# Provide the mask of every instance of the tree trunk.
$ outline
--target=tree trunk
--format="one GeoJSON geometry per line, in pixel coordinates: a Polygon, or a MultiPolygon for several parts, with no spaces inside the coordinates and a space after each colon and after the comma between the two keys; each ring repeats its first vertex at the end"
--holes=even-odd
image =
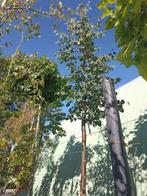
{"type": "Polygon", "coordinates": [[[41,111],[41,105],[39,105],[38,108],[38,112],[36,126],[34,136],[34,147],[32,157],[32,177],[30,183],[30,185],[29,196],[32,196],[33,194],[33,188],[35,175],[36,169],[36,161],[37,151],[39,146],[38,143],[39,145],[38,137],[40,125],[41,111]]]}
{"type": "Polygon", "coordinates": [[[82,136],[82,149],[81,164],[81,175],[80,190],[80,196],[86,196],[86,127],[85,120],[82,120],[81,126],[82,136]]]}
{"type": "Polygon", "coordinates": [[[108,134],[108,137],[110,148],[111,153],[112,167],[114,179],[115,191],[115,195],[118,196],[134,196],[135,194],[133,190],[130,178],[129,172],[129,168],[127,160],[127,157],[124,145],[123,135],[120,118],[118,109],[117,105],[117,101],[113,83],[112,80],[104,77],[102,81],[103,94],[105,99],[105,111],[108,134]]]}

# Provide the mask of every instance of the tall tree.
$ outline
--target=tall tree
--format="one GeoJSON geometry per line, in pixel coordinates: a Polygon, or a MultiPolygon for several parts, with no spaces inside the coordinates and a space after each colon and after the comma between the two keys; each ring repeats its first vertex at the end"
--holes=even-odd
{"type": "Polygon", "coordinates": [[[132,65],[136,66],[138,70],[140,75],[146,80],[147,80],[147,68],[146,64],[147,58],[147,1],[145,0],[131,0],[127,1],[117,0],[101,0],[99,4],[98,5],[99,8],[103,10],[102,18],[106,17],[106,21],[105,25],[106,29],[110,29],[114,28],[115,30],[115,37],[118,43],[118,45],[120,49],[120,51],[117,56],[117,59],[128,67],[132,65]]]}
{"type": "Polygon", "coordinates": [[[112,163],[112,167],[114,180],[115,188],[115,195],[118,196],[134,196],[135,194],[133,189],[131,180],[130,176],[129,167],[128,163],[124,144],[125,146],[123,135],[119,113],[117,102],[116,95],[114,88],[114,84],[112,80],[109,78],[104,77],[102,81],[103,92],[105,100],[105,109],[107,126],[108,134],[108,138],[110,147],[112,163]]]}
{"type": "Polygon", "coordinates": [[[106,64],[106,62],[112,59],[113,55],[108,55],[98,56],[99,49],[96,47],[95,42],[97,39],[102,37],[102,34],[99,30],[99,23],[94,24],[90,23],[88,16],[88,6],[84,6],[80,5],[76,12],[76,17],[69,18],[65,21],[67,26],[67,33],[60,33],[60,50],[58,54],[60,59],[61,63],[65,63],[69,71],[68,82],[71,88],[71,92],[68,97],[69,100],[67,104],[69,108],[68,118],[72,120],[77,120],[78,118],[81,122],[82,144],[81,170],[80,195],[82,196],[86,195],[86,133],[86,125],[101,126],[101,118],[104,117],[103,104],[103,98],[101,86],[101,79],[103,75],[107,73],[110,69],[106,64]]]}

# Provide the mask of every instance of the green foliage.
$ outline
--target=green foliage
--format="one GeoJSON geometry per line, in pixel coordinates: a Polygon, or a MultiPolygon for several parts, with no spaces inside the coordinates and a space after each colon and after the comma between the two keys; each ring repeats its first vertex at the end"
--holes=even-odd
{"type": "Polygon", "coordinates": [[[102,18],[103,18],[107,17],[105,25],[106,29],[110,29],[115,28],[115,37],[118,43],[119,48],[120,46],[120,51],[117,57],[118,60],[123,63],[128,67],[131,65],[135,65],[138,69],[139,73],[143,78],[147,80],[147,68],[146,64],[147,58],[147,7],[147,1],[145,0],[131,0],[127,1],[117,0],[103,0],[98,4],[98,8],[103,9],[103,11],[102,18]]]}
{"type": "Polygon", "coordinates": [[[107,74],[110,69],[105,63],[113,58],[113,54],[107,55],[98,56],[99,49],[95,46],[95,40],[102,37],[104,35],[99,31],[99,22],[95,25],[90,22],[87,15],[88,11],[88,7],[84,6],[80,6],[76,13],[76,17],[68,18],[66,21],[67,29],[67,33],[60,33],[60,50],[58,54],[61,63],[65,63],[68,68],[70,73],[68,77],[68,82],[71,87],[71,92],[68,96],[67,108],[69,106],[69,112],[68,117],[72,120],[81,119],[85,120],[85,122],[94,126],[98,125],[99,127],[101,124],[101,118],[104,117],[103,104],[103,98],[101,86],[101,79],[103,75],[107,74]]]}
{"type": "Polygon", "coordinates": [[[27,36],[29,39],[33,37],[34,36],[39,36],[40,34],[39,29],[39,25],[36,23],[35,23],[33,18],[38,16],[38,14],[37,10],[33,9],[33,7],[36,2],[36,0],[28,1],[27,0],[23,1],[14,0],[12,1],[7,0],[7,1],[4,7],[0,7],[0,22],[1,20],[0,27],[0,37],[4,36],[6,34],[11,33],[9,32],[13,29],[16,29],[22,31],[26,30],[27,36]]]}
{"type": "Polygon", "coordinates": [[[5,79],[7,76],[8,71],[7,67],[8,67],[10,62],[9,59],[3,58],[5,57],[0,56],[0,127],[3,127],[6,120],[10,117],[11,117],[12,113],[9,109],[9,104],[14,102],[12,101],[14,101],[11,95],[5,92],[4,91],[3,85],[5,81],[5,79]]]}
{"type": "MultiPolygon", "coordinates": [[[[60,1],[57,3],[53,1],[53,2],[48,4],[48,10],[43,10],[40,8],[38,8],[38,1],[34,0],[29,0],[31,1],[26,0],[22,1],[18,0],[7,0],[5,6],[1,7],[1,2],[0,5],[0,39],[2,39],[5,35],[10,33],[13,29],[20,31],[22,35],[23,39],[22,42],[25,38],[29,40],[34,37],[40,37],[40,25],[36,20],[37,17],[62,17],[62,4],[60,1]]],[[[12,39],[11,42],[6,42],[3,44],[7,47],[13,43],[12,39]]]]}
{"type": "Polygon", "coordinates": [[[7,87],[12,94],[22,95],[25,98],[31,100],[35,103],[37,104],[50,103],[59,97],[60,93],[60,90],[64,87],[65,81],[58,73],[56,65],[52,62],[45,56],[38,58],[36,54],[30,55],[30,56],[20,53],[22,52],[17,52],[10,67],[10,72],[7,78],[10,82],[8,83],[7,81],[7,87]]]}
{"type": "MultiPolygon", "coordinates": [[[[24,134],[20,133],[20,137],[19,141],[17,141],[16,145],[12,152],[10,153],[8,163],[8,171],[9,175],[13,176],[13,187],[23,190],[26,190],[29,185],[30,180],[32,171],[32,161],[33,143],[33,131],[32,133],[28,134],[30,133],[24,134]]],[[[18,138],[17,136],[16,138],[18,138]]],[[[9,187],[9,184],[8,185],[9,187]]]]}
{"type": "Polygon", "coordinates": [[[32,171],[33,171],[43,146],[46,142],[51,145],[50,136],[52,133],[59,136],[63,136],[65,133],[61,126],[61,121],[64,117],[64,113],[61,112],[62,101],[66,98],[66,93],[64,93],[66,86],[66,82],[65,78],[60,76],[54,63],[44,56],[38,58],[36,54],[29,56],[17,51],[16,56],[7,58],[0,57],[0,91],[1,89],[0,98],[0,149],[0,163],[1,167],[0,172],[0,188],[8,187],[15,188],[19,190],[27,190],[30,186],[30,182],[32,178],[32,171]],[[41,106],[40,117],[38,122],[38,106],[41,106]],[[17,111],[11,107],[15,103],[17,107],[17,111]],[[38,129],[37,127],[37,123],[39,123],[38,129]],[[35,153],[35,160],[34,157],[34,151],[35,153]]]}
{"type": "MultiPolygon", "coordinates": [[[[49,135],[54,134],[60,136],[66,135],[61,125],[61,121],[65,116],[63,112],[61,111],[62,103],[66,98],[69,88],[66,87],[66,79],[60,76],[57,69],[57,66],[45,56],[38,58],[36,54],[31,55],[29,56],[17,51],[15,55],[8,58],[0,57],[0,116],[0,163],[1,167],[0,172],[0,188],[4,189],[6,187],[15,188],[19,190],[26,190],[31,186],[31,182],[33,178],[33,172],[40,153],[45,142],[50,146],[52,142],[49,135]],[[28,115],[24,109],[26,105],[33,111],[28,115]],[[17,107],[17,111],[13,111],[11,107],[14,103],[17,107]],[[40,105],[40,119],[39,117],[38,108],[40,105]],[[26,117],[28,121],[24,121],[26,117]],[[37,124],[39,125],[37,129],[37,124]]],[[[36,9],[34,5],[36,0],[27,1],[27,0],[22,1],[16,0],[7,0],[5,6],[0,8],[0,42],[4,35],[9,33],[14,29],[19,30],[22,34],[20,42],[22,42],[25,38],[30,39],[34,36],[40,36],[39,25],[35,22],[34,18],[40,16],[55,16],[59,17],[62,13],[62,5],[60,1],[56,8],[52,5],[47,12],[40,9],[36,9]]],[[[12,43],[6,42],[4,46],[8,46],[12,43]]]]}

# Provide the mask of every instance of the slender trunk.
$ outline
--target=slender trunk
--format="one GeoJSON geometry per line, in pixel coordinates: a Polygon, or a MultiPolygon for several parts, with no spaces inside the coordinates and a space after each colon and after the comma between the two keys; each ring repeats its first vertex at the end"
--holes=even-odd
{"type": "Polygon", "coordinates": [[[86,127],[85,120],[82,120],[81,126],[82,136],[82,149],[81,164],[81,175],[80,190],[80,196],[86,196],[86,127]]]}
{"type": "Polygon", "coordinates": [[[108,133],[108,136],[111,154],[112,163],[112,167],[114,179],[115,189],[115,195],[118,196],[132,196],[136,195],[134,194],[129,173],[129,168],[124,144],[123,135],[122,131],[120,118],[118,109],[117,105],[117,101],[113,83],[112,80],[104,77],[102,83],[103,93],[105,100],[105,110],[108,133]]]}
{"type": "Polygon", "coordinates": [[[32,157],[32,176],[30,184],[29,196],[32,196],[33,194],[33,187],[35,175],[36,169],[36,161],[37,151],[39,146],[38,143],[39,145],[38,138],[39,130],[40,126],[41,110],[41,105],[39,105],[38,108],[38,112],[36,126],[34,136],[34,147],[32,157]]]}

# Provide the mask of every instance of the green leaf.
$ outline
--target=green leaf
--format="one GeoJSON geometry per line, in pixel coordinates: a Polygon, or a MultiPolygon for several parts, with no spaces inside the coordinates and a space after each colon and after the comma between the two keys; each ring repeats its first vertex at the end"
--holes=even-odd
{"type": "Polygon", "coordinates": [[[134,6],[134,9],[133,10],[135,14],[137,14],[141,12],[141,10],[142,0],[136,0],[136,2],[134,6]]]}
{"type": "Polygon", "coordinates": [[[109,18],[106,22],[105,24],[105,28],[106,30],[114,28],[115,23],[115,19],[114,18],[109,18]]]}
{"type": "Polygon", "coordinates": [[[40,59],[40,60],[44,61],[48,60],[47,59],[46,55],[43,55],[40,59]]]}
{"type": "Polygon", "coordinates": [[[101,1],[101,2],[97,4],[97,7],[100,9],[105,9],[106,8],[106,4],[105,1],[101,1]]]}
{"type": "Polygon", "coordinates": [[[101,17],[102,19],[108,16],[114,17],[112,16],[113,14],[113,10],[109,8],[106,8],[103,13],[101,17]]]}
{"type": "Polygon", "coordinates": [[[142,56],[142,60],[141,64],[138,65],[137,68],[140,75],[147,81],[147,62],[146,64],[147,60],[147,55],[143,57],[142,56]]]}
{"type": "Polygon", "coordinates": [[[105,9],[106,8],[108,4],[112,4],[115,3],[115,0],[101,0],[103,1],[99,1],[101,2],[97,4],[97,7],[100,9],[105,9]]]}
{"type": "Polygon", "coordinates": [[[133,64],[131,57],[125,56],[124,57],[124,52],[120,51],[117,55],[116,59],[126,65],[126,67],[128,67],[133,64]]]}
{"type": "Polygon", "coordinates": [[[143,30],[142,34],[144,39],[147,40],[147,24],[145,24],[144,28],[143,26],[143,30]]]}

